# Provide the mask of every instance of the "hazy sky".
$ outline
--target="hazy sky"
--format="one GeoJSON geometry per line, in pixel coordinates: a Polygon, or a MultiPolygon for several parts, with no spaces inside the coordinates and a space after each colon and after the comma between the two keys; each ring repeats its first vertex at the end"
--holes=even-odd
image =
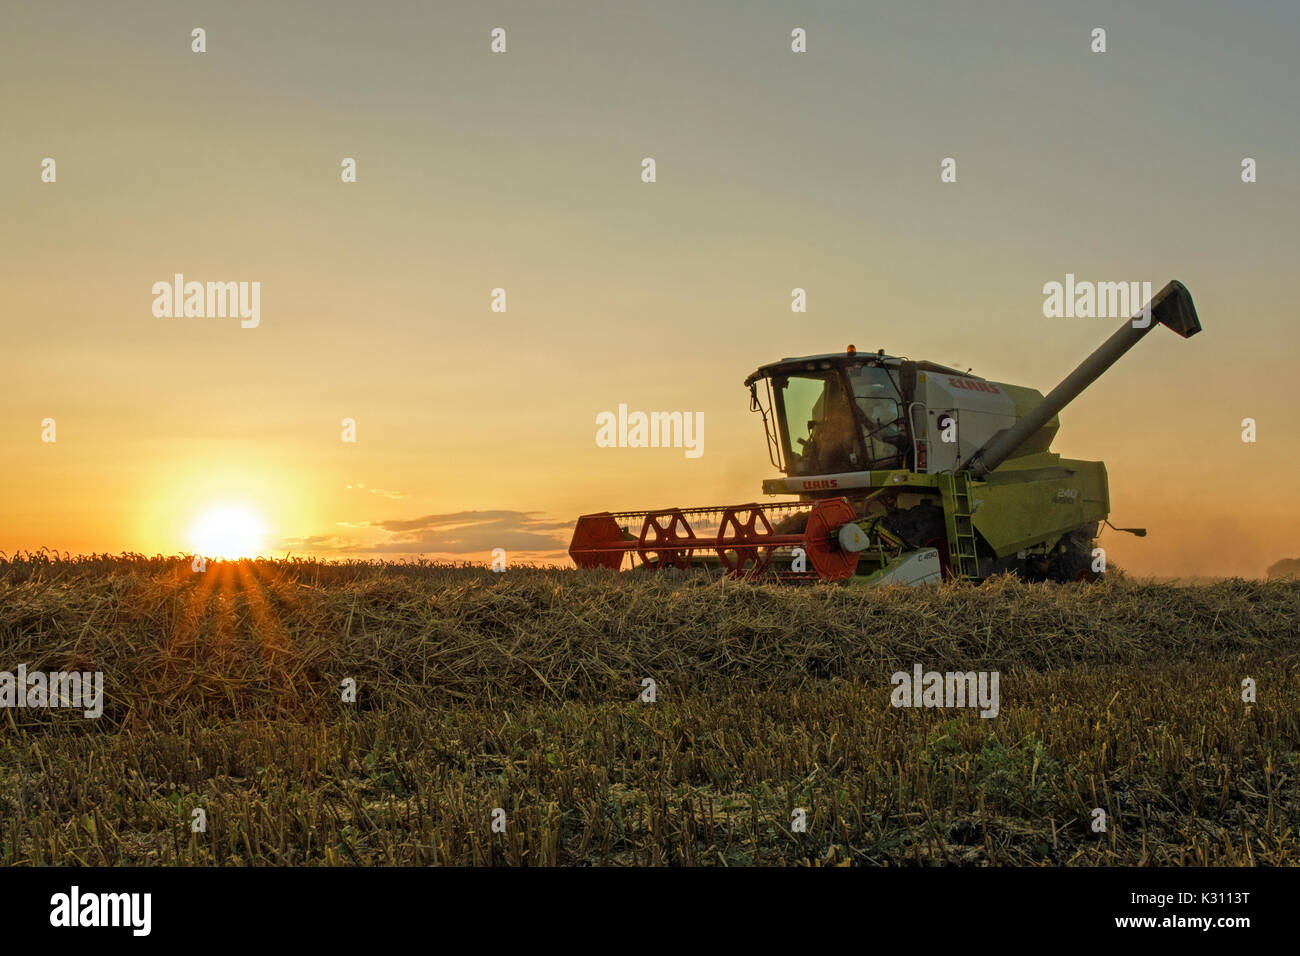
{"type": "Polygon", "coordinates": [[[1141,574],[1254,574],[1299,551],[1296,256],[1300,231],[1299,4],[1130,3],[15,3],[0,7],[0,376],[0,548],[186,552],[193,523],[215,507],[242,506],[265,521],[267,552],[425,551],[479,561],[496,545],[518,553],[565,549],[574,517],[586,511],[749,502],[773,473],[742,379],[778,357],[859,347],[956,365],[992,379],[1049,389],[1119,324],[1109,319],[1044,319],[1042,285],[1053,280],[1184,280],[1206,329],[1188,342],[1158,329],[1063,414],[1056,452],[1108,463],[1115,523],[1150,527],[1149,538],[1104,537],[1113,561],[1141,574]],[[704,450],[596,448],[595,416],[617,407],[704,412],[704,450]],[[178,273],[190,280],[260,282],[260,321],[154,317],[152,285],[178,273]],[[808,314],[790,312],[792,288],[807,289],[808,314]],[[940,183],[942,158],[957,160],[958,182],[940,183]],[[1107,53],[1090,52],[1092,28],[1107,29],[1107,53]],[[507,53],[489,51],[492,28],[507,30],[507,53]],[[1258,183],[1241,182],[1242,158],[1257,160],[1258,183]],[[1242,418],[1257,419],[1258,442],[1241,442],[1242,418]],[[356,158],[357,183],[341,183],[342,158],[356,158]],[[807,53],[790,52],[793,28],[807,29],[807,53]],[[642,157],[656,159],[657,183],[641,182],[642,157]],[[193,28],[206,29],[207,53],[190,52],[193,28]],[[496,287],[507,289],[508,312],[489,310],[496,287]],[[44,157],[56,159],[57,182],[40,181],[44,157]],[[357,442],[340,441],[345,417],[357,420],[357,442]],[[43,419],[56,419],[57,442],[42,442],[43,419]]]}

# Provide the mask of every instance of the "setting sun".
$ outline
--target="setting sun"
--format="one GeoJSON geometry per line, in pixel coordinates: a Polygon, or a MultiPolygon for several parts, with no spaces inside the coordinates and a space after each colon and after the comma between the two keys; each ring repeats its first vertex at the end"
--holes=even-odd
{"type": "Polygon", "coordinates": [[[199,518],[192,529],[190,537],[195,553],[211,558],[232,558],[256,556],[262,546],[265,527],[259,518],[248,509],[237,506],[223,506],[209,511],[199,518]]]}

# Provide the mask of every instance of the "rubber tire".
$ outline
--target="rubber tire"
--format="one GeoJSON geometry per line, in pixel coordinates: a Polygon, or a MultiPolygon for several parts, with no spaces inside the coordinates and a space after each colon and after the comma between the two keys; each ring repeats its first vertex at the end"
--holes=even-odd
{"type": "Polygon", "coordinates": [[[1081,528],[1066,533],[1053,549],[1048,565],[1047,574],[1048,580],[1064,583],[1073,581],[1092,582],[1098,579],[1099,575],[1092,570],[1093,557],[1092,553],[1097,527],[1081,528]]]}

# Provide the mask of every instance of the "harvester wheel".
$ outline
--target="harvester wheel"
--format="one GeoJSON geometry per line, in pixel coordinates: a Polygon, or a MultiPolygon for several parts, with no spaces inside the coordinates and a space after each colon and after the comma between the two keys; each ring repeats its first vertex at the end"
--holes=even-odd
{"type": "Polygon", "coordinates": [[[1048,565],[1047,576],[1049,580],[1060,582],[1080,581],[1089,582],[1097,580],[1098,576],[1092,569],[1093,558],[1092,556],[1093,544],[1097,529],[1095,525],[1090,528],[1076,529],[1065,534],[1054,548],[1048,565]]]}
{"type": "Polygon", "coordinates": [[[909,548],[933,547],[935,540],[946,542],[946,534],[942,507],[927,503],[903,510],[893,511],[881,519],[881,525],[907,544],[909,548]]]}
{"type": "Polygon", "coordinates": [[[936,505],[926,503],[906,509],[889,513],[880,522],[883,527],[905,543],[909,549],[932,548],[938,550],[941,571],[945,581],[953,576],[948,545],[943,509],[936,505]]]}

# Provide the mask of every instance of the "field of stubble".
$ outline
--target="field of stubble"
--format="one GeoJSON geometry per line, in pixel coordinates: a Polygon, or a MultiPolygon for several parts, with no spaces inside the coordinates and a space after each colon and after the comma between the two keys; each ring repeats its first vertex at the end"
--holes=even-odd
{"type": "Polygon", "coordinates": [[[513,568],[505,573],[445,566],[246,561],[193,571],[184,559],[129,557],[61,560],[26,554],[0,562],[0,669],[103,671],[105,702],[98,720],[68,709],[0,709],[0,863],[49,865],[448,864],[1276,865],[1300,863],[1300,584],[1235,581],[1195,588],[1112,580],[1096,585],[1025,584],[1010,580],[922,589],[796,588],[684,577],[513,568]],[[999,671],[1000,714],[987,720],[971,709],[894,709],[889,675],[919,663],[927,670],[999,671]],[[1258,702],[1242,703],[1241,681],[1256,681],[1258,702]],[[1106,811],[1106,832],[1091,829],[1096,807],[1106,811]],[[206,831],[193,833],[194,808],[205,810],[206,831]],[[655,681],[655,702],[641,701],[645,678],[655,681]],[[791,830],[795,808],[805,811],[805,832],[791,830]],[[346,680],[356,681],[356,702],[342,700],[346,680]]]}

